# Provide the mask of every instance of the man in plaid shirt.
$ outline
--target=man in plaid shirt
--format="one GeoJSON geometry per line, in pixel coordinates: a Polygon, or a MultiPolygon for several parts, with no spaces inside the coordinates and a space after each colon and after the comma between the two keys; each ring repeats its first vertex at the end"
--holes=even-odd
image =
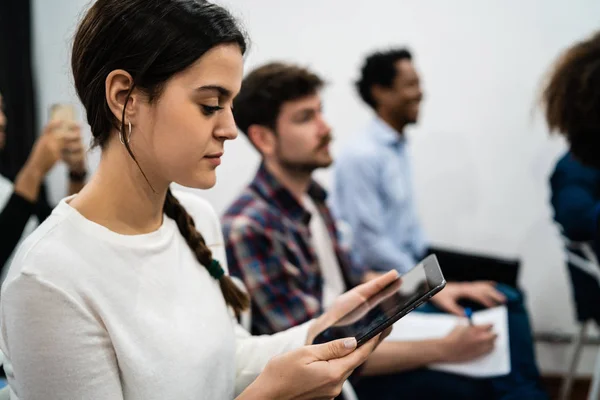
{"type": "MultiPolygon", "coordinates": [[[[257,334],[269,334],[287,329],[315,318],[323,311],[324,279],[312,241],[309,225],[312,216],[286,187],[262,163],[253,181],[225,214],[223,222],[229,268],[232,275],[242,278],[252,296],[252,333],[257,334]]],[[[311,180],[306,193],[313,201],[326,226],[340,268],[342,284],[330,297],[335,298],[360,281],[360,272],[353,269],[346,253],[341,250],[334,221],[325,203],[326,191],[317,183],[311,180]]]]}
{"type": "MultiPolygon", "coordinates": [[[[238,126],[261,154],[263,159],[255,178],[223,216],[223,226],[230,273],[242,279],[252,297],[252,334],[271,334],[305,322],[319,315],[336,297],[362,280],[366,272],[350,260],[340,243],[335,223],[326,204],[326,191],[312,179],[313,170],[331,165],[332,161],[328,146],[331,139],[331,129],[323,118],[320,91],[324,82],[311,71],[293,65],[271,63],[254,70],[244,79],[240,93],[234,102],[234,115],[238,126]]],[[[445,338],[410,342],[383,342],[364,365],[363,374],[376,376],[362,379],[361,383],[378,378],[386,379],[376,384],[383,389],[377,398],[403,399],[434,398],[454,399],[493,398],[490,380],[477,380],[450,374],[421,369],[432,363],[470,361],[492,350],[495,338],[490,326],[459,326],[445,338]]],[[[439,306],[453,306],[462,296],[490,303],[491,296],[497,296],[491,285],[481,283],[449,284],[446,289],[434,298],[439,306]]]]}

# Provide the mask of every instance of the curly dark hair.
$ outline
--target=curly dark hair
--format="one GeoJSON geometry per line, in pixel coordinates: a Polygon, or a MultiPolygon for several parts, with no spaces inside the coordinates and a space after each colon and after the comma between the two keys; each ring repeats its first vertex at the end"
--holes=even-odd
{"type": "Polygon", "coordinates": [[[384,87],[391,87],[396,76],[397,72],[396,67],[396,63],[401,60],[412,60],[412,55],[408,49],[404,48],[376,52],[368,56],[365,61],[361,70],[361,76],[356,83],[356,87],[362,100],[375,110],[377,105],[372,95],[372,90],[373,86],[378,85],[384,87]]]}
{"type": "Polygon", "coordinates": [[[240,92],[234,101],[233,107],[234,118],[239,129],[247,135],[249,126],[257,124],[268,127],[274,130],[281,107],[285,102],[296,100],[309,95],[317,93],[325,84],[322,78],[306,68],[280,62],[273,62],[255,69],[248,74],[243,81],[240,92]]]}
{"type": "Polygon", "coordinates": [[[577,43],[565,51],[553,67],[542,96],[542,101],[548,126],[552,130],[564,135],[570,144],[572,154],[583,163],[600,169],[600,31],[586,40],[577,43]]]}

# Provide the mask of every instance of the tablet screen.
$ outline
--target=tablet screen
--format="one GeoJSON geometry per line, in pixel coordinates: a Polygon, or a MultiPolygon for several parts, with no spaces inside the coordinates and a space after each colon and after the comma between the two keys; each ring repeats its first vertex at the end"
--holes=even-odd
{"type": "Polygon", "coordinates": [[[395,321],[405,315],[421,302],[441,289],[444,281],[440,271],[441,282],[437,274],[428,274],[425,267],[425,263],[429,264],[428,269],[434,268],[439,269],[436,259],[432,259],[435,265],[431,266],[432,261],[428,258],[372,297],[316,337],[314,343],[322,343],[346,337],[355,337],[359,343],[366,337],[372,337],[371,333],[391,320],[395,321]]]}

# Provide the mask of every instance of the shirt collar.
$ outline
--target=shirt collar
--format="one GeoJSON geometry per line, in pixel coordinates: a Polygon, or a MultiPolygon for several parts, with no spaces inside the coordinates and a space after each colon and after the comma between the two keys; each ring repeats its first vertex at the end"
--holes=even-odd
{"type": "Polygon", "coordinates": [[[377,115],[372,121],[369,128],[369,134],[382,144],[387,145],[395,146],[404,145],[406,141],[404,134],[400,134],[386,122],[377,115]]]}
{"type": "MultiPolygon", "coordinates": [[[[258,193],[262,197],[271,205],[275,206],[284,214],[292,219],[308,225],[312,216],[300,203],[285,186],[280,183],[274,175],[269,172],[264,163],[261,163],[258,171],[251,185],[258,193]]],[[[312,180],[309,186],[307,193],[312,200],[319,206],[325,203],[327,196],[326,190],[320,185],[316,181],[312,180]]]]}

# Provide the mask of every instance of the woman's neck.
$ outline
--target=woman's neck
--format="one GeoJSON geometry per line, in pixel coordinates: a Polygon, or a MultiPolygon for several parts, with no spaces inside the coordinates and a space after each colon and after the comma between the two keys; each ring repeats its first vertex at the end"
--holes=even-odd
{"type": "Polygon", "coordinates": [[[123,147],[119,148],[112,147],[110,143],[103,152],[98,169],[89,182],[75,198],[69,204],[89,220],[104,226],[110,230],[122,234],[131,235],[149,233],[155,231],[162,225],[164,201],[168,187],[168,182],[157,187],[154,180],[144,168],[144,171],[155,188],[150,187],[137,166],[123,147]]]}

